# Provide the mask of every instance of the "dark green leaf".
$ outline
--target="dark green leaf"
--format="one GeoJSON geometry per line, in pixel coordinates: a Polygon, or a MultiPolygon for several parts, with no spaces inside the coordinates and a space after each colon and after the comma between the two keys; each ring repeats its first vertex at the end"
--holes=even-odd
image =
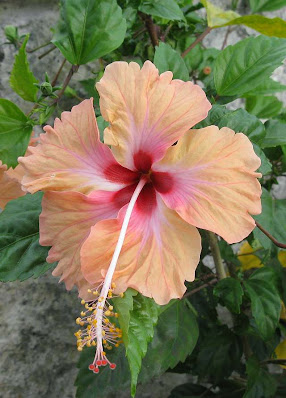
{"type": "Polygon", "coordinates": [[[253,89],[252,89],[243,96],[252,96],[269,94],[273,94],[277,92],[285,91],[286,89],[286,85],[282,85],[281,83],[274,80],[270,78],[266,79],[253,89]]]}
{"type": "Polygon", "coordinates": [[[186,304],[183,300],[175,300],[169,305],[162,307],[163,311],[159,317],[157,325],[155,329],[154,338],[148,346],[148,351],[142,363],[142,369],[139,378],[140,383],[148,381],[151,377],[160,375],[169,368],[173,369],[180,361],[183,363],[193,350],[197,342],[199,332],[195,314],[186,304]]]}
{"type": "Polygon", "coordinates": [[[126,390],[130,384],[130,374],[127,360],[124,354],[124,347],[120,345],[120,347],[108,352],[108,357],[111,362],[116,363],[116,369],[112,370],[107,366],[101,368],[99,373],[96,375],[87,368],[93,362],[95,351],[94,347],[92,348],[85,348],[80,357],[77,367],[79,368],[79,372],[75,381],[75,385],[77,388],[76,398],[101,398],[109,396],[108,394],[113,393],[117,394],[121,391],[126,390]]]}
{"type": "Polygon", "coordinates": [[[9,202],[0,216],[0,280],[4,282],[18,280],[22,281],[33,276],[38,277],[54,266],[54,264],[47,264],[46,259],[49,248],[40,246],[39,241],[39,217],[41,210],[41,205],[42,193],[38,193],[33,195],[28,195],[9,202]]]}
{"type": "Polygon", "coordinates": [[[244,281],[244,285],[251,302],[251,308],[254,319],[258,329],[263,339],[268,340],[273,334],[278,324],[279,320],[281,305],[281,300],[278,291],[273,283],[268,279],[267,281],[257,270],[251,276],[247,281],[244,281]]]}
{"type": "Polygon", "coordinates": [[[0,159],[9,167],[16,167],[18,157],[24,155],[26,151],[32,131],[32,125],[30,121],[20,109],[13,103],[5,99],[0,99],[0,159]]]}
{"type": "Polygon", "coordinates": [[[274,398],[277,387],[277,384],[274,378],[267,371],[260,367],[259,362],[254,358],[250,358],[247,362],[246,367],[246,371],[248,376],[247,383],[247,389],[242,398],[274,398]]]}
{"type": "Polygon", "coordinates": [[[182,11],[178,5],[175,0],[143,0],[139,6],[139,10],[144,13],[154,16],[160,17],[169,20],[184,20],[184,15],[182,11]]]}
{"type": "Polygon", "coordinates": [[[278,146],[279,145],[286,145],[286,123],[282,121],[278,120],[269,120],[265,125],[266,131],[266,135],[263,141],[262,146],[263,148],[274,147],[278,146]]]}
{"type": "Polygon", "coordinates": [[[154,327],[158,320],[159,306],[155,303],[153,299],[148,298],[141,295],[133,296],[133,308],[130,314],[130,318],[129,325],[127,325],[123,328],[128,331],[128,337],[125,342],[126,346],[126,354],[129,364],[131,375],[131,395],[135,397],[138,376],[141,368],[142,360],[146,354],[149,341],[151,341],[154,334],[154,327]]]}
{"type": "Polygon", "coordinates": [[[286,5],[286,0],[250,0],[250,6],[253,12],[271,11],[282,8],[283,7],[286,5]]]}
{"type": "Polygon", "coordinates": [[[122,15],[122,10],[117,4],[116,0],[104,0],[100,1],[82,0],[61,0],[61,16],[52,41],[60,50],[67,60],[73,64],[78,65],[85,64],[93,60],[101,57],[109,53],[120,46],[124,40],[126,29],[126,22],[122,15]]]}
{"type": "MultiPolygon", "coordinates": [[[[285,243],[286,241],[286,231],[285,227],[286,223],[286,199],[282,200],[274,199],[271,195],[267,190],[263,188],[262,193],[261,202],[262,200],[262,213],[254,217],[264,228],[278,240],[285,243]]],[[[255,238],[258,239],[264,248],[267,249],[271,248],[272,242],[257,228],[255,228],[254,233],[255,238]]]]}
{"type": "Polygon", "coordinates": [[[266,37],[261,35],[257,37],[250,37],[239,42],[233,46],[229,46],[220,53],[215,62],[214,75],[214,79],[217,93],[221,96],[243,95],[249,91],[249,87],[255,88],[265,79],[269,77],[274,70],[280,65],[286,55],[286,40],[282,39],[266,37]]]}
{"type": "Polygon", "coordinates": [[[270,161],[267,158],[265,154],[261,148],[258,145],[254,144],[253,143],[253,147],[256,154],[261,160],[261,165],[259,169],[257,171],[261,173],[262,175],[266,175],[272,172],[272,165],[270,161]]]}
{"type": "Polygon", "coordinates": [[[225,106],[214,104],[216,105],[213,105],[206,118],[196,125],[193,127],[196,129],[203,128],[211,125],[215,125],[218,126],[220,122],[224,115],[230,114],[233,111],[228,110],[225,106]]]}
{"type": "Polygon", "coordinates": [[[250,113],[258,117],[259,118],[263,118],[265,119],[273,117],[278,115],[283,107],[283,103],[280,101],[274,96],[262,96],[258,95],[260,96],[249,96],[246,100],[246,110],[250,113]]]}
{"type": "Polygon", "coordinates": [[[125,345],[126,347],[128,344],[128,333],[130,322],[130,313],[133,309],[133,299],[138,293],[138,292],[134,290],[129,288],[124,294],[124,298],[117,298],[113,300],[113,303],[117,313],[120,315],[118,319],[120,326],[122,330],[122,338],[125,345]]]}
{"type": "Polygon", "coordinates": [[[244,293],[242,288],[240,282],[233,278],[229,277],[219,281],[218,284],[214,287],[213,294],[221,299],[221,302],[232,312],[236,313],[240,313],[240,307],[242,303],[242,298],[244,293]]]}
{"type": "Polygon", "coordinates": [[[188,70],[184,61],[180,54],[169,45],[162,42],[156,48],[154,58],[154,63],[158,69],[160,73],[167,71],[172,71],[173,73],[174,79],[180,79],[185,81],[189,81],[189,75],[188,70]]]}
{"type": "Polygon", "coordinates": [[[196,384],[190,383],[186,383],[176,387],[172,390],[170,396],[167,398],[194,398],[199,397],[201,396],[205,398],[215,397],[217,396],[206,387],[196,384]]]}
{"type": "MultiPolygon", "coordinates": [[[[203,50],[199,43],[187,54],[184,57],[184,62],[188,70],[191,71],[198,69],[201,64],[202,64],[203,56],[204,51],[203,50]]],[[[178,51],[179,49],[181,53],[182,52],[187,48],[194,42],[195,38],[191,37],[186,37],[188,38],[184,38],[179,42],[178,43],[178,51]]]]}
{"type": "Polygon", "coordinates": [[[27,35],[18,53],[15,57],[15,61],[11,73],[10,80],[10,84],[14,91],[25,100],[32,102],[36,102],[38,89],[34,84],[39,82],[38,81],[33,74],[30,69],[26,53],[26,46],[30,35],[27,35]]]}

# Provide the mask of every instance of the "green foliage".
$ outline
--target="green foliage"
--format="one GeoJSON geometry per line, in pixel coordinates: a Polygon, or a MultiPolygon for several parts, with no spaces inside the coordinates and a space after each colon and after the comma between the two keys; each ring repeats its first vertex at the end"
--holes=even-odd
{"type": "Polygon", "coordinates": [[[189,75],[188,70],[185,63],[183,59],[178,52],[170,47],[170,45],[161,42],[158,47],[156,47],[154,58],[154,63],[158,69],[160,73],[171,70],[175,79],[180,79],[185,81],[189,81],[189,75]]]}
{"type": "Polygon", "coordinates": [[[262,96],[258,95],[260,96],[249,96],[246,100],[246,110],[259,118],[264,118],[264,119],[273,117],[278,115],[283,107],[283,103],[276,98],[278,97],[272,96],[262,96]]]}
{"type": "Polygon", "coordinates": [[[215,62],[214,79],[217,92],[219,95],[228,96],[236,95],[241,96],[248,92],[250,87],[254,88],[260,84],[264,79],[268,78],[271,74],[282,62],[286,55],[286,40],[282,39],[265,37],[266,36],[258,36],[245,39],[232,46],[228,46],[225,50],[220,53],[215,62]]]}
{"type": "Polygon", "coordinates": [[[246,370],[249,377],[248,380],[246,393],[243,396],[243,398],[269,398],[274,397],[277,389],[277,384],[274,378],[264,369],[263,369],[255,358],[250,358],[247,362],[246,366],[246,370]]]}
{"type": "Polygon", "coordinates": [[[278,324],[281,309],[280,296],[278,291],[275,286],[269,278],[269,273],[265,273],[263,268],[254,272],[247,281],[244,281],[244,286],[251,302],[251,309],[258,329],[263,339],[268,340],[273,334],[278,324]]]}
{"type": "Polygon", "coordinates": [[[139,8],[140,11],[146,14],[163,18],[169,20],[182,20],[184,19],[184,15],[182,11],[175,0],[142,0],[140,5],[139,8]]]}
{"type": "Polygon", "coordinates": [[[8,166],[16,167],[18,157],[24,155],[26,151],[32,131],[33,124],[31,120],[13,103],[5,99],[0,99],[0,137],[1,141],[0,152],[0,160],[8,166]]]}
{"type": "Polygon", "coordinates": [[[126,22],[122,15],[122,9],[117,5],[116,0],[107,0],[94,2],[89,0],[61,0],[61,17],[55,31],[52,42],[56,45],[68,61],[75,65],[81,65],[106,55],[120,46],[124,39],[126,28],[126,22]]]}
{"type": "Polygon", "coordinates": [[[236,313],[240,313],[240,307],[242,303],[242,298],[244,293],[242,288],[240,282],[233,278],[229,277],[219,281],[219,282],[215,287],[213,292],[215,296],[217,296],[231,312],[236,313]]]}
{"type": "Polygon", "coordinates": [[[275,147],[281,145],[286,145],[286,133],[285,135],[286,127],[286,122],[285,122],[278,120],[270,120],[265,124],[266,130],[266,135],[263,141],[262,145],[264,148],[275,147]]]}
{"type": "Polygon", "coordinates": [[[258,12],[271,11],[279,9],[285,6],[286,6],[286,0],[249,0],[250,6],[253,12],[258,12]]]}
{"type": "Polygon", "coordinates": [[[286,85],[282,85],[282,84],[269,78],[263,81],[257,86],[253,89],[245,94],[243,95],[246,96],[252,96],[259,95],[272,94],[278,92],[285,91],[286,89],[286,85]]]}
{"type": "Polygon", "coordinates": [[[12,201],[8,203],[5,209],[0,215],[0,280],[3,282],[19,280],[22,281],[31,277],[38,277],[56,264],[50,264],[45,261],[48,253],[49,248],[40,246],[39,241],[39,217],[41,210],[41,205],[42,193],[38,193],[33,195],[28,195],[12,201]]]}
{"type": "Polygon", "coordinates": [[[35,85],[38,81],[33,74],[30,69],[26,53],[26,46],[30,35],[27,35],[17,55],[16,55],[14,64],[11,73],[10,80],[10,84],[14,91],[25,100],[32,102],[36,102],[38,89],[35,85]]]}

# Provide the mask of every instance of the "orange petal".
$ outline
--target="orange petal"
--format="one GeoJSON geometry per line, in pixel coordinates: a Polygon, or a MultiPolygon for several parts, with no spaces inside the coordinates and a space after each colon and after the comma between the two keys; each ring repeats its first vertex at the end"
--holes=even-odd
{"type": "Polygon", "coordinates": [[[163,160],[152,167],[155,172],[154,182],[155,188],[161,191],[161,195],[167,206],[177,211],[183,219],[191,224],[217,233],[230,243],[241,241],[254,229],[255,223],[250,214],[259,214],[261,210],[261,187],[257,179],[262,175],[254,171],[260,166],[260,160],[256,155],[248,138],[242,133],[235,134],[231,129],[225,127],[220,130],[215,126],[210,126],[199,130],[192,130],[184,135],[179,141],[177,145],[170,148],[163,160]],[[158,173],[168,173],[168,178],[173,181],[171,189],[167,189],[162,183],[157,185],[155,179],[161,180],[164,175],[158,173]]]}
{"type": "Polygon", "coordinates": [[[0,208],[4,209],[4,208],[9,201],[25,195],[21,188],[21,184],[20,183],[16,177],[17,171],[16,173],[17,166],[15,170],[11,169],[7,170],[7,166],[2,164],[0,161],[0,208]]]}
{"type": "Polygon", "coordinates": [[[60,261],[52,274],[56,276],[61,276],[61,280],[64,280],[68,291],[76,283],[81,290],[86,285],[80,269],[80,250],[81,246],[90,233],[90,228],[97,222],[103,219],[116,217],[120,208],[128,202],[133,192],[131,186],[118,192],[95,191],[88,196],[75,192],[47,192],[44,196],[42,203],[43,210],[40,219],[40,244],[44,246],[52,246],[48,256],[47,261],[51,263],[56,261],[60,261]]]}
{"type": "Polygon", "coordinates": [[[112,191],[119,189],[134,179],[133,173],[119,165],[115,160],[109,148],[99,141],[99,134],[94,112],[92,99],[84,101],[78,105],[73,107],[71,111],[62,113],[61,120],[55,119],[54,129],[50,126],[45,127],[46,134],[41,134],[40,139],[40,144],[36,147],[29,147],[31,156],[19,158],[20,163],[24,166],[26,174],[22,182],[24,186],[29,192],[33,193],[39,190],[70,191],[78,191],[84,193],[88,193],[96,189],[101,189],[112,191]]]}
{"type": "MultiPolygon", "coordinates": [[[[156,302],[162,305],[167,303],[173,298],[181,298],[186,290],[184,280],[192,281],[195,277],[195,270],[199,261],[201,248],[201,240],[197,229],[185,222],[173,211],[168,209],[158,196],[154,205],[150,212],[150,207],[141,207],[142,203],[134,208],[113,278],[119,292],[125,291],[128,287],[132,287],[148,297],[153,297],[156,302]]],[[[119,212],[118,219],[113,219],[101,221],[91,228],[91,233],[83,245],[81,251],[82,273],[89,283],[93,284],[101,281],[107,271],[116,245],[126,209],[126,207],[119,212]]]]}
{"type": "Polygon", "coordinates": [[[173,144],[187,130],[206,117],[211,106],[205,95],[204,91],[197,85],[179,80],[172,80],[173,75],[170,71],[160,75],[157,69],[150,61],[146,61],[141,70],[137,63],[115,62],[107,66],[103,77],[96,86],[100,95],[100,107],[104,119],[110,123],[110,127],[105,129],[105,143],[113,146],[112,150],[119,163],[131,169],[138,168],[136,164],[142,153],[149,156],[151,163],[162,158],[167,148],[173,144]]]}

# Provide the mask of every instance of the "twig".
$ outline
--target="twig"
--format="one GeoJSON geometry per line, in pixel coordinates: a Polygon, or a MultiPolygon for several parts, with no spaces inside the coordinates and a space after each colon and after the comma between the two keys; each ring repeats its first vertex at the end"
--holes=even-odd
{"type": "Polygon", "coordinates": [[[286,244],[280,242],[273,237],[268,231],[263,228],[261,224],[259,224],[256,220],[256,225],[270,240],[278,247],[286,249],[286,244]]]}
{"type": "Polygon", "coordinates": [[[146,26],[141,26],[138,30],[133,33],[132,38],[134,39],[141,35],[142,34],[146,31],[147,31],[147,30],[146,26]]]}
{"type": "Polygon", "coordinates": [[[152,19],[151,16],[150,16],[139,11],[138,13],[140,17],[143,21],[149,34],[153,47],[155,47],[159,45],[159,43],[157,31],[157,26],[154,24],[152,19]]]}
{"type": "Polygon", "coordinates": [[[209,34],[212,28],[211,27],[207,27],[205,31],[200,35],[197,38],[181,55],[183,57],[184,57],[200,42],[204,39],[207,34],[209,34]]]}
{"type": "Polygon", "coordinates": [[[57,48],[57,47],[53,45],[53,47],[52,47],[48,50],[39,56],[38,59],[41,59],[47,55],[55,49],[57,48]]]}
{"type": "Polygon", "coordinates": [[[61,65],[60,66],[60,67],[53,79],[51,85],[54,87],[56,84],[60,74],[66,62],[66,59],[64,59],[61,65]]]}
{"type": "Polygon", "coordinates": [[[174,24],[170,24],[170,26],[169,24],[165,31],[161,37],[161,41],[165,42],[166,39],[173,25],[174,24]]]}
{"type": "Polygon", "coordinates": [[[79,68],[79,65],[72,65],[72,66],[63,84],[63,86],[61,90],[58,94],[58,97],[53,101],[52,105],[56,104],[60,99],[64,93],[66,88],[68,85],[73,75],[73,74],[77,72],[79,68]]]}
{"type": "Polygon", "coordinates": [[[218,241],[216,236],[213,232],[209,231],[206,231],[208,236],[210,247],[214,261],[216,269],[219,279],[223,279],[227,277],[224,266],[222,260],[219,247],[218,245],[218,241]]]}
{"type": "Polygon", "coordinates": [[[27,54],[28,53],[32,53],[38,50],[51,44],[52,44],[50,40],[49,42],[43,44],[33,49],[26,49],[27,54]]]}
{"type": "Polygon", "coordinates": [[[229,34],[233,31],[232,30],[231,26],[228,26],[224,39],[222,45],[221,49],[222,51],[225,47],[226,46],[229,34]]]}
{"type": "Polygon", "coordinates": [[[261,364],[273,364],[282,365],[286,365],[286,358],[281,358],[283,359],[270,359],[262,361],[261,364]]]}
{"type": "Polygon", "coordinates": [[[185,298],[191,296],[199,291],[212,285],[216,283],[217,283],[217,279],[216,278],[212,280],[207,283],[206,283],[202,285],[197,288],[194,289],[189,292],[188,292],[182,297],[185,298]]]}

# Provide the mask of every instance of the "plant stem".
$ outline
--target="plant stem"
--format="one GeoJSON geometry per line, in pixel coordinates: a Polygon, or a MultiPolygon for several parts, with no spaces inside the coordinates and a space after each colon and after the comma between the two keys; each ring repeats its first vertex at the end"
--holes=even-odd
{"type": "Polygon", "coordinates": [[[191,296],[199,291],[212,285],[216,283],[217,283],[217,279],[215,278],[213,279],[207,283],[204,284],[186,293],[183,297],[184,298],[191,296]]]}
{"type": "Polygon", "coordinates": [[[51,85],[54,87],[56,84],[60,74],[66,62],[66,59],[64,59],[60,66],[60,67],[52,81],[51,85]]]}
{"type": "Polygon", "coordinates": [[[286,248],[286,244],[282,243],[277,240],[266,230],[256,221],[256,225],[271,241],[278,247],[286,249],[284,248],[286,248]]]}
{"type": "Polygon", "coordinates": [[[216,236],[213,232],[209,231],[206,231],[208,236],[210,247],[214,261],[216,269],[219,279],[223,279],[226,278],[226,274],[224,266],[222,260],[219,247],[218,245],[218,241],[216,236]]]}
{"type": "Polygon", "coordinates": [[[152,44],[154,48],[159,45],[159,43],[157,31],[157,27],[154,23],[151,17],[152,16],[150,16],[139,11],[138,13],[140,17],[143,21],[149,34],[152,44]]]}
{"type": "Polygon", "coordinates": [[[183,57],[184,57],[200,42],[205,38],[205,36],[209,34],[212,28],[211,27],[207,27],[205,31],[200,35],[197,38],[181,55],[183,57]]]}
{"type": "Polygon", "coordinates": [[[52,44],[50,40],[49,42],[43,44],[33,49],[26,49],[27,54],[28,53],[32,53],[38,50],[51,44],[52,44]]]}
{"type": "Polygon", "coordinates": [[[221,49],[222,51],[225,47],[226,46],[228,37],[232,30],[230,26],[228,26],[224,39],[222,45],[221,49]]]}
{"type": "Polygon", "coordinates": [[[60,99],[64,93],[64,92],[70,81],[73,75],[73,74],[77,72],[79,68],[79,65],[72,65],[72,66],[63,84],[63,86],[60,92],[59,93],[57,98],[53,101],[52,105],[56,104],[60,99]]]}
{"type": "Polygon", "coordinates": [[[57,48],[57,47],[53,45],[53,47],[52,47],[48,50],[42,54],[38,57],[39,60],[43,58],[55,49],[57,48]]]}

